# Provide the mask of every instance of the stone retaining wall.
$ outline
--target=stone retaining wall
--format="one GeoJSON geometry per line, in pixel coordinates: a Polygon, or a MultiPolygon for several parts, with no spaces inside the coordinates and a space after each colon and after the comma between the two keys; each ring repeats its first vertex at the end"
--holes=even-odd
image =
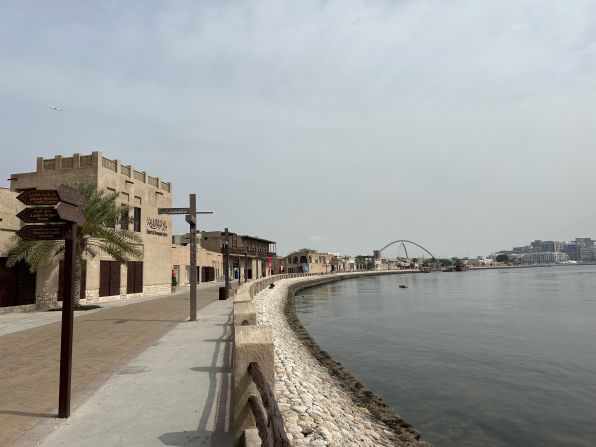
{"type": "MultiPolygon", "coordinates": [[[[256,305],[257,325],[272,327],[275,357],[274,364],[275,372],[274,391],[284,418],[284,424],[293,446],[345,446],[352,445],[375,446],[430,446],[425,442],[419,440],[420,434],[402,419],[379,398],[369,391],[343,367],[328,356],[308,334],[295,315],[293,297],[298,290],[344,279],[367,275],[392,274],[400,272],[364,272],[357,273],[325,275],[305,278],[280,278],[272,289],[254,288],[255,293],[252,301],[248,291],[240,289],[234,306],[239,316],[243,304],[245,315],[247,310],[246,303],[256,305]]],[[[249,320],[244,316],[234,320],[236,325],[249,320]]]]}

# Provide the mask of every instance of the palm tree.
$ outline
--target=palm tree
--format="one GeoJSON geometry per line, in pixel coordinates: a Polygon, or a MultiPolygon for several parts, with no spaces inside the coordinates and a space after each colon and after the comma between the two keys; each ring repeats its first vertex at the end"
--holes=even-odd
{"type": "MultiPolygon", "coordinates": [[[[117,223],[128,223],[128,205],[119,206],[116,202],[119,193],[106,194],[90,184],[81,184],[76,186],[85,201],[85,207],[84,211],[85,223],[78,227],[75,249],[76,254],[74,270],[74,295],[75,307],[79,307],[81,280],[81,268],[84,257],[93,258],[102,250],[120,263],[124,263],[131,259],[140,257],[142,253],[138,246],[141,242],[140,238],[135,232],[116,228],[117,223]]],[[[26,262],[33,273],[39,268],[64,252],[64,241],[27,241],[17,237],[15,245],[8,253],[7,266],[11,267],[20,261],[26,262]]]]}

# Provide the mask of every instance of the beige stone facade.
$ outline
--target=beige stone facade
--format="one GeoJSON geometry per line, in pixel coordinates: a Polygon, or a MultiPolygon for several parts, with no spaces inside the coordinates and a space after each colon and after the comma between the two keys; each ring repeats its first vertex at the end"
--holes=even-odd
{"type": "Polygon", "coordinates": [[[15,233],[20,227],[20,221],[15,215],[25,207],[16,199],[17,193],[13,192],[6,188],[0,188],[0,257],[4,257],[14,242],[15,233]]]}
{"type": "Polygon", "coordinates": [[[311,273],[320,274],[349,271],[353,269],[348,257],[344,257],[335,253],[326,253],[308,249],[304,249],[293,252],[284,258],[285,273],[311,273]]]}
{"type": "MultiPolygon", "coordinates": [[[[112,257],[102,252],[95,257],[86,259],[86,289],[83,302],[98,302],[136,296],[145,296],[169,293],[171,288],[171,246],[172,228],[170,215],[158,215],[158,208],[172,207],[172,185],[133,167],[105,157],[100,151],[87,155],[74,154],[70,157],[57,156],[49,159],[38,157],[36,172],[11,174],[11,192],[2,191],[2,213],[12,215],[18,206],[15,193],[30,189],[54,189],[61,184],[75,185],[85,183],[93,184],[106,193],[118,193],[118,202],[129,206],[131,222],[127,227],[138,233],[142,241],[139,247],[143,253],[136,266],[132,264],[110,264],[112,257]],[[106,269],[110,269],[108,286],[106,288],[106,269]]],[[[39,307],[57,306],[59,286],[59,265],[57,261],[37,271],[36,302],[39,307]]],[[[6,245],[4,236],[0,236],[0,244],[6,245]]],[[[10,225],[20,225],[18,220],[10,225]]]]}
{"type": "MultiPolygon", "coordinates": [[[[282,265],[280,259],[276,254],[276,242],[258,237],[246,235],[240,235],[229,231],[229,245],[230,263],[229,270],[230,278],[237,280],[244,281],[244,279],[255,279],[277,274],[282,272],[282,265]]],[[[202,232],[200,236],[200,243],[202,247],[208,250],[221,253],[225,238],[223,231],[210,231],[208,232],[202,232]]]]}
{"type": "MultiPolygon", "coordinates": [[[[106,193],[117,193],[118,203],[128,205],[131,222],[120,224],[136,232],[142,241],[139,247],[143,255],[139,258],[122,266],[105,253],[101,252],[95,257],[85,259],[84,285],[80,303],[86,304],[130,298],[170,293],[173,271],[179,285],[187,285],[190,279],[190,265],[189,240],[185,235],[172,237],[172,216],[158,214],[158,208],[172,208],[172,185],[135,168],[104,156],[100,151],[88,155],[74,154],[68,157],[38,158],[35,171],[10,175],[10,189],[0,189],[0,306],[49,308],[59,306],[61,297],[61,267],[59,258],[42,267],[33,275],[23,263],[17,270],[5,268],[7,252],[15,242],[15,233],[22,225],[16,214],[25,207],[15,198],[20,192],[33,189],[55,189],[60,185],[92,184],[106,193]],[[12,289],[3,291],[2,276],[11,278],[12,289]],[[29,288],[24,295],[20,296],[15,290],[25,283],[29,288]]],[[[230,277],[234,280],[256,279],[283,271],[281,259],[275,255],[275,242],[252,236],[241,236],[230,232],[230,277]]],[[[223,231],[197,233],[198,247],[197,252],[198,282],[221,280],[224,275],[222,248],[223,231]]]]}
{"type": "MultiPolygon", "coordinates": [[[[173,244],[171,248],[171,262],[172,268],[176,273],[178,285],[188,285],[190,281],[190,251],[188,245],[179,245],[173,244]]],[[[198,247],[197,250],[197,279],[200,283],[205,277],[205,269],[209,268],[213,269],[215,279],[218,278],[223,274],[223,257],[221,253],[211,251],[198,247]]]]}

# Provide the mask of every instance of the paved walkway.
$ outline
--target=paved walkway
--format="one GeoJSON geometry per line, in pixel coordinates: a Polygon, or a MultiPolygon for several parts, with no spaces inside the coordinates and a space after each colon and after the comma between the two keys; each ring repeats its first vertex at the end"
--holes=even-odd
{"type": "MultiPolygon", "coordinates": [[[[99,311],[77,312],[74,328],[72,395],[73,410],[88,398],[115,373],[157,341],[170,340],[162,337],[175,328],[186,326],[195,327],[198,345],[204,346],[203,353],[214,349],[218,344],[201,337],[202,308],[211,303],[216,304],[219,284],[200,290],[198,299],[199,323],[188,323],[189,295],[187,290],[170,296],[137,302],[129,305],[109,306],[99,311]]],[[[44,324],[34,328],[16,331],[0,337],[0,446],[33,446],[61,421],[56,419],[58,394],[60,323],[44,324]]],[[[123,408],[126,414],[122,415],[127,424],[133,426],[138,414],[152,411],[152,406],[162,405],[152,399],[154,391],[150,386],[141,397],[127,401],[130,409],[123,408]]],[[[229,304],[228,316],[231,311],[231,300],[222,304],[229,304]]],[[[197,424],[193,430],[207,429],[197,424]]],[[[197,412],[201,410],[198,400],[195,404],[197,412]]],[[[186,345],[190,359],[194,354],[186,345]]],[[[189,392],[193,385],[190,381],[187,385],[189,392]]],[[[30,324],[23,319],[23,328],[30,324]]],[[[173,387],[172,401],[177,391],[173,387]]],[[[105,445],[116,445],[111,440],[105,445]]],[[[183,336],[177,342],[185,343],[183,336]]],[[[170,362],[171,367],[176,368],[176,363],[170,362]]],[[[133,374],[138,379],[143,374],[133,374]]],[[[210,339],[221,338],[219,334],[210,339]]],[[[182,363],[179,368],[188,368],[182,363]]],[[[200,358],[193,358],[196,364],[200,358]]]]}

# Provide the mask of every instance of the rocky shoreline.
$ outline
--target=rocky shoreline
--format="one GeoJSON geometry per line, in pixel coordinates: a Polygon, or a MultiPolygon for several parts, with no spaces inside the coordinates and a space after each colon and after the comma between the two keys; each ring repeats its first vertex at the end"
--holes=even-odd
{"type": "Polygon", "coordinates": [[[302,282],[307,287],[314,284],[305,278],[279,281],[273,289],[266,289],[255,298],[258,311],[258,324],[269,325],[274,329],[276,383],[275,393],[284,418],[285,427],[293,446],[324,446],[337,447],[351,445],[374,446],[405,446],[430,447],[429,443],[420,440],[420,434],[377,396],[368,390],[341,365],[322,350],[302,325],[296,315],[293,296],[296,288],[300,288],[302,282]]]}

